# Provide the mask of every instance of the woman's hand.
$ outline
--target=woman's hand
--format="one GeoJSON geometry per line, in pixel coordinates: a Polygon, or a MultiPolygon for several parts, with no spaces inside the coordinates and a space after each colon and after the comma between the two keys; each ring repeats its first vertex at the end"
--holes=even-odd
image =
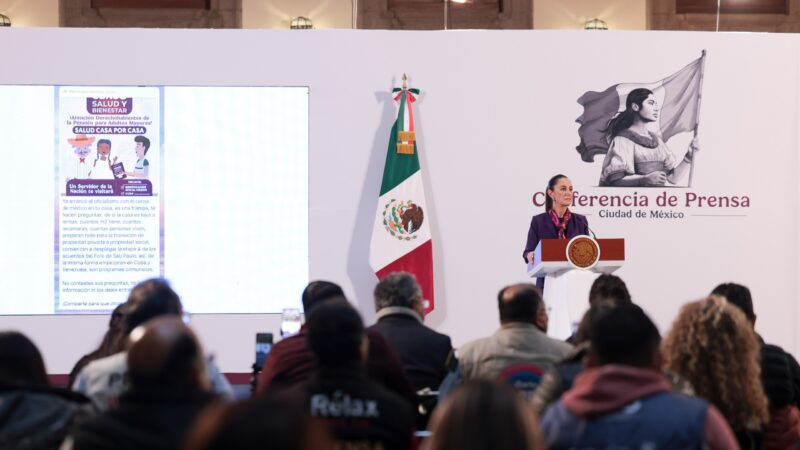
{"type": "Polygon", "coordinates": [[[644,176],[644,186],[662,186],[666,184],[667,178],[666,173],[662,171],[654,171],[644,176]]]}
{"type": "Polygon", "coordinates": [[[529,264],[533,264],[534,260],[534,252],[532,251],[527,253],[527,259],[529,263],[529,264]]]}

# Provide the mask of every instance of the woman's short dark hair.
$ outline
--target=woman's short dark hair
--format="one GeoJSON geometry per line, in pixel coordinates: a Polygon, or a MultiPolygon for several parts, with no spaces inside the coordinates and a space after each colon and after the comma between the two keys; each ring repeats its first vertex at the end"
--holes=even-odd
{"type": "Polygon", "coordinates": [[[654,94],[651,90],[644,88],[638,88],[631,91],[626,98],[626,109],[615,116],[610,120],[605,130],[603,130],[607,135],[609,144],[617,134],[626,129],[630,128],[639,112],[633,109],[633,105],[636,104],[641,108],[642,104],[649,96],[654,94]]]}
{"type": "Polygon", "coordinates": [[[553,191],[558,181],[564,178],[567,178],[567,176],[562,174],[558,174],[550,178],[548,182],[545,194],[545,211],[549,213],[549,210],[553,208],[553,201],[548,194],[548,191],[553,191]]]}
{"type": "Polygon", "coordinates": [[[138,283],[131,291],[125,309],[125,320],[124,335],[126,336],[138,326],[155,317],[166,315],[181,315],[183,311],[180,298],[165,279],[155,278],[138,283]]]}
{"type": "Polygon", "coordinates": [[[308,318],[307,327],[307,344],[314,354],[321,366],[330,367],[347,366],[360,360],[360,347],[364,337],[364,329],[363,322],[358,312],[347,301],[344,297],[328,300],[314,307],[308,318]]]}
{"type": "Polygon", "coordinates": [[[712,294],[725,297],[728,302],[742,310],[749,321],[754,322],[756,317],[754,311],[752,298],[750,290],[745,286],[734,283],[724,283],[717,286],[712,292],[712,294]]]}
{"type": "Polygon", "coordinates": [[[640,307],[632,303],[623,303],[606,307],[598,307],[590,309],[590,351],[600,364],[619,364],[637,367],[651,367],[658,349],[661,339],[660,333],[652,321],[640,307]]]}
{"type": "Polygon", "coordinates": [[[425,450],[491,450],[495,449],[512,450],[533,450],[544,449],[538,424],[534,413],[511,387],[498,381],[480,380],[471,380],[456,389],[435,412],[431,424],[433,435],[422,445],[425,450]]]}
{"type": "Polygon", "coordinates": [[[42,356],[35,344],[23,334],[13,331],[0,332],[0,383],[8,385],[20,385],[37,387],[48,386],[49,384],[42,356]]]}
{"type": "Polygon", "coordinates": [[[594,281],[590,289],[589,298],[590,306],[600,300],[609,300],[617,302],[628,303],[632,302],[630,294],[625,283],[620,277],[610,274],[602,274],[594,281]]]}

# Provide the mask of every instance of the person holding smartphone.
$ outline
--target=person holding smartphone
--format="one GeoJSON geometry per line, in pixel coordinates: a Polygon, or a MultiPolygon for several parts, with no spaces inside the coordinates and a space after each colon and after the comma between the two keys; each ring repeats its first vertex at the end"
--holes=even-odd
{"type": "MultiPolygon", "coordinates": [[[[262,393],[274,388],[293,386],[308,380],[316,366],[316,360],[308,346],[307,326],[303,324],[298,333],[285,338],[273,346],[262,370],[257,379],[256,393],[262,393]]],[[[402,363],[396,353],[380,333],[373,330],[367,330],[366,334],[369,344],[369,354],[366,362],[367,370],[370,379],[379,383],[404,398],[413,405],[417,405],[417,396],[412,384],[403,369],[402,363]]],[[[326,281],[311,281],[302,293],[302,301],[305,314],[309,317],[316,308],[330,301],[345,299],[343,291],[337,284],[326,281]]]]}

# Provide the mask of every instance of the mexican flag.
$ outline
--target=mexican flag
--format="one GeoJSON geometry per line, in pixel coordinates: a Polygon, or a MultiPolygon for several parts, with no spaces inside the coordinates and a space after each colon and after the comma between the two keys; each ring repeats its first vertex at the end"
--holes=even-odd
{"type": "Polygon", "coordinates": [[[391,130],[370,250],[370,265],[380,280],[393,272],[403,271],[414,274],[422,289],[427,313],[434,309],[433,266],[429,211],[426,204],[419,160],[412,106],[419,94],[419,89],[409,89],[405,87],[393,89],[393,96],[399,107],[398,115],[391,130]]]}
{"type": "Polygon", "coordinates": [[[578,132],[581,142],[576,148],[584,162],[592,162],[597,154],[605,155],[608,151],[609,145],[606,139],[605,130],[610,120],[619,112],[625,110],[627,95],[636,88],[646,88],[652,90],[660,109],[659,121],[654,125],[660,132],[665,143],[677,133],[693,131],[698,123],[705,50],[702,56],[675,73],[661,80],[650,83],[622,83],[611,86],[602,92],[590,91],[584,93],[577,101],[584,109],[583,114],[575,120],[580,126],[578,132]]]}

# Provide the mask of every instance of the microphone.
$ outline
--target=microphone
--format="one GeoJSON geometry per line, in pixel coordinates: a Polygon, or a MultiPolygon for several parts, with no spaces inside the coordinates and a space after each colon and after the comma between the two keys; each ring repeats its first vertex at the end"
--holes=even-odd
{"type": "Polygon", "coordinates": [[[593,230],[587,225],[587,228],[591,234],[591,235],[593,238],[593,239],[597,240],[597,238],[593,230]]]}

